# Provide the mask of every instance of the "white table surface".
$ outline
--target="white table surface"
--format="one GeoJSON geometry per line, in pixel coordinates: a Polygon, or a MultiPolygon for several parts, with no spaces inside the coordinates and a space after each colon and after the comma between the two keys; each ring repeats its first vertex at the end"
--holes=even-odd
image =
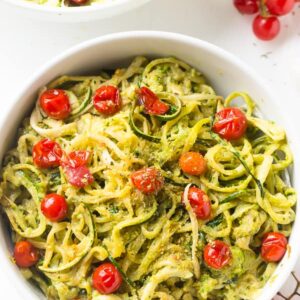
{"type": "MultiPolygon", "coordinates": [[[[231,52],[251,65],[262,75],[281,98],[284,105],[282,112],[288,115],[296,127],[300,128],[299,116],[300,102],[300,5],[295,9],[295,13],[282,18],[282,32],[276,40],[271,42],[261,42],[254,37],[251,30],[251,17],[242,16],[235,11],[230,0],[155,0],[136,10],[114,18],[90,23],[72,24],[52,23],[29,18],[24,16],[0,1],[0,84],[1,88],[0,101],[0,119],[13,104],[13,100],[18,91],[33,72],[55,55],[72,46],[85,40],[109,33],[132,30],[163,30],[188,34],[213,43],[231,52]]],[[[0,268],[0,294],[11,300],[26,300],[13,289],[13,282],[9,282],[5,275],[5,270],[0,268]]],[[[300,278],[300,261],[297,268],[300,278]]],[[[293,300],[300,299],[297,295],[293,300]]],[[[292,288],[286,286],[285,290],[292,288]]]]}

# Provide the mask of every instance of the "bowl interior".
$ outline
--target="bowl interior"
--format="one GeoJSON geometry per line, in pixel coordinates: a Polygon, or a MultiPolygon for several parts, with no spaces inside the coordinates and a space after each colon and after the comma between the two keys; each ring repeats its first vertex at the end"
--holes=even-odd
{"type": "MultiPolygon", "coordinates": [[[[11,145],[15,143],[15,135],[21,121],[29,112],[32,108],[39,89],[53,79],[61,75],[70,74],[83,74],[94,73],[103,68],[113,68],[128,64],[132,58],[138,55],[144,55],[148,57],[175,56],[187,62],[204,73],[210,83],[219,94],[224,96],[235,90],[248,92],[258,104],[258,108],[267,119],[273,120],[285,127],[289,138],[293,153],[297,155],[296,135],[292,127],[281,115],[276,103],[276,99],[257,75],[240,61],[224,51],[214,46],[196,39],[176,34],[157,32],[131,32],[111,35],[99,38],[80,45],[66,52],[48,64],[38,73],[34,76],[15,100],[19,109],[14,109],[0,125],[0,139],[7,142],[0,144],[0,160],[11,145]]],[[[287,278],[295,263],[300,249],[300,245],[297,241],[296,232],[300,226],[299,221],[299,212],[297,216],[289,242],[291,246],[291,251],[280,263],[274,275],[256,299],[265,300],[272,298],[287,278]]],[[[38,299],[42,296],[28,284],[21,276],[17,268],[8,259],[11,246],[9,240],[7,227],[2,224],[0,231],[0,254],[1,260],[8,275],[13,278],[15,287],[19,288],[25,300],[38,299]]],[[[299,175],[297,169],[291,169],[291,177],[294,187],[298,188],[297,179],[299,175]]],[[[299,160],[295,155],[295,166],[299,160]]]]}
{"type": "Polygon", "coordinates": [[[90,5],[83,6],[65,7],[56,7],[48,5],[40,5],[36,3],[26,0],[3,0],[8,4],[12,4],[16,8],[19,13],[34,17],[36,17],[41,20],[47,20],[52,21],[72,23],[81,22],[86,22],[98,19],[102,19],[114,16],[131,10],[151,0],[103,0],[103,2],[90,5]]]}

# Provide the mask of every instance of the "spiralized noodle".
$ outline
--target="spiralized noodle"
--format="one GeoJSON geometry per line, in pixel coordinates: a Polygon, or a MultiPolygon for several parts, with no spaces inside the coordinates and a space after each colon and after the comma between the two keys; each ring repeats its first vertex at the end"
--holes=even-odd
{"type": "Polygon", "coordinates": [[[150,61],[143,57],[136,57],[128,68],[123,68],[96,76],[63,76],[50,83],[47,87],[64,89],[71,100],[72,112],[67,120],[59,121],[47,118],[37,103],[30,117],[24,121],[20,130],[16,148],[6,154],[2,170],[1,205],[10,222],[13,243],[27,238],[40,252],[42,257],[37,266],[21,270],[25,277],[36,284],[50,300],[88,299],[103,300],[134,299],[150,300],[155,299],[255,299],[255,295],[264,285],[276,268],[276,264],[264,262],[259,254],[262,235],[270,231],[278,231],[289,237],[295,216],[296,193],[288,183],[288,168],[292,163],[292,155],[282,128],[257,116],[253,100],[245,92],[234,92],[225,99],[217,95],[201,73],[183,62],[174,58],[161,58],[150,61]],[[91,185],[79,189],[69,184],[61,167],[50,169],[40,169],[33,164],[32,146],[45,137],[55,140],[66,153],[76,150],[88,150],[92,155],[89,168],[95,179],[91,185]],[[248,123],[246,135],[239,140],[228,142],[211,131],[215,113],[228,106],[236,99],[242,100],[248,123]],[[123,271],[124,283],[118,291],[111,295],[102,295],[92,288],[91,275],[96,266],[107,260],[115,261],[123,271]],[[107,84],[118,86],[123,104],[121,111],[109,117],[103,117],[93,108],[92,97],[96,89],[107,84]],[[165,178],[164,188],[156,195],[146,195],[135,189],[129,178],[133,171],[153,165],[165,178]],[[166,119],[144,114],[137,102],[136,91],[140,86],[147,86],[175,109],[166,119]],[[211,269],[203,261],[203,246],[216,239],[224,240],[230,247],[232,258],[230,264],[220,270],[211,269]],[[69,210],[68,217],[60,222],[51,222],[45,218],[40,209],[40,201],[47,193],[59,193],[67,199],[69,210]],[[212,203],[212,216],[208,221],[198,220],[187,198],[188,187],[195,184],[206,192],[212,203]],[[207,163],[207,172],[200,176],[185,175],[180,169],[178,162],[180,155],[188,151],[197,151],[203,153],[207,163]]]}

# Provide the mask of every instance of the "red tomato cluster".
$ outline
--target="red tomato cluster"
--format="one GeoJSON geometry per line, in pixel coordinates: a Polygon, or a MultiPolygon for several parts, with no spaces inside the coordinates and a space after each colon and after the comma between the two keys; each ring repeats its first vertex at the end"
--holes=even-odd
{"type": "Polygon", "coordinates": [[[254,18],[252,26],[254,34],[260,39],[265,41],[274,39],[278,35],[280,31],[280,21],[278,17],[285,15],[289,13],[293,10],[296,0],[233,0],[234,4],[238,11],[243,14],[255,14],[259,12],[259,14],[254,18]]]}

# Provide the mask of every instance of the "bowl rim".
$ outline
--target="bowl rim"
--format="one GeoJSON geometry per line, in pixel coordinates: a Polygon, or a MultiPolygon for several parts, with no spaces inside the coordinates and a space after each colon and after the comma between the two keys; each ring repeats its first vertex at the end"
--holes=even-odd
{"type": "Polygon", "coordinates": [[[86,6],[64,7],[54,7],[50,6],[42,5],[24,0],[2,0],[8,4],[12,4],[21,8],[28,9],[36,12],[40,12],[40,13],[44,12],[61,15],[72,15],[77,14],[77,15],[90,12],[114,10],[117,7],[125,7],[130,3],[135,3],[135,5],[140,4],[136,2],[143,3],[150,0],[118,0],[86,6]]]}
{"type": "MultiPolygon", "coordinates": [[[[0,121],[0,131],[2,131],[5,124],[10,119],[14,112],[15,105],[32,89],[37,81],[48,73],[49,71],[60,63],[74,55],[91,47],[115,41],[126,40],[132,38],[139,38],[160,39],[166,41],[171,41],[184,43],[188,46],[192,46],[203,49],[227,61],[244,72],[253,79],[272,100],[272,104],[280,116],[280,120],[284,122],[285,128],[288,133],[288,137],[292,137],[293,147],[293,153],[300,153],[300,148],[297,144],[297,132],[290,119],[280,112],[278,99],[275,94],[270,88],[265,79],[239,58],[227,51],[213,44],[191,36],[183,34],[163,31],[149,31],[128,31],[109,34],[85,41],[66,50],[62,53],[54,57],[37,70],[33,74],[20,88],[20,92],[15,95],[10,108],[4,117],[0,121]]],[[[288,260],[280,263],[280,265],[284,264],[279,274],[272,275],[268,282],[272,284],[265,285],[262,289],[263,291],[267,286],[267,292],[263,293],[272,299],[285,283],[294,267],[300,254],[300,243],[294,243],[292,252],[287,251],[288,260]]],[[[4,267],[9,268],[7,275],[12,278],[16,275],[14,269],[7,256],[7,247],[0,247],[0,258],[4,263],[4,267]]],[[[291,235],[296,235],[295,230],[300,227],[300,208],[297,200],[296,209],[296,215],[292,230],[291,235]]],[[[18,283],[14,283],[15,287],[25,295],[24,285],[18,279],[18,283]]],[[[32,297],[33,293],[27,289],[27,295],[32,297]]],[[[295,154],[293,166],[295,166],[297,157],[295,154]]],[[[266,300],[266,298],[259,297],[260,300],[266,300]]],[[[297,186],[294,182],[293,186],[297,186]]]]}

